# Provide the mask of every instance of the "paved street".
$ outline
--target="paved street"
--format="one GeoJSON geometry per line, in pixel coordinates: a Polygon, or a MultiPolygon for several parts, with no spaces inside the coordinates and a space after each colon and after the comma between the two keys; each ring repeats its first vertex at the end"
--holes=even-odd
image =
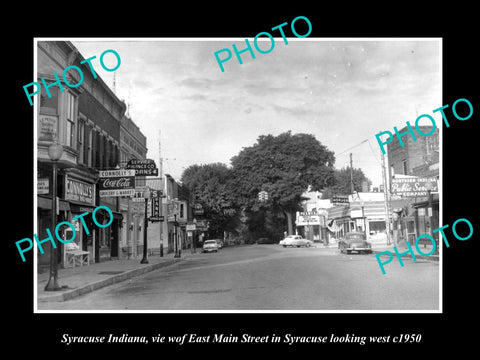
{"type": "Polygon", "coordinates": [[[39,304],[39,309],[90,310],[439,310],[439,262],[404,260],[405,266],[401,267],[396,259],[386,266],[386,275],[382,275],[374,255],[341,254],[335,248],[283,248],[277,245],[247,245],[224,248],[217,253],[193,253],[180,262],[64,302],[47,302],[39,304]]]}

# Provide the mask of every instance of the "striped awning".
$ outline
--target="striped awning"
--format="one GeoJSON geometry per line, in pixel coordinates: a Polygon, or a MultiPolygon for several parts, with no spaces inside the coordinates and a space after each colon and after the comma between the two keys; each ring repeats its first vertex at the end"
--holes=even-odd
{"type": "MultiPolygon", "coordinates": [[[[328,219],[338,219],[344,217],[350,217],[352,211],[359,210],[362,208],[362,205],[360,201],[354,201],[349,204],[345,205],[334,206],[327,209],[328,213],[328,219]]],[[[385,205],[384,201],[365,201],[363,204],[363,215],[364,217],[372,219],[385,219],[385,205]]],[[[411,205],[411,201],[408,199],[394,199],[396,200],[391,200],[389,205],[390,209],[390,217],[393,213],[393,209],[398,208],[402,208],[411,205]]]]}

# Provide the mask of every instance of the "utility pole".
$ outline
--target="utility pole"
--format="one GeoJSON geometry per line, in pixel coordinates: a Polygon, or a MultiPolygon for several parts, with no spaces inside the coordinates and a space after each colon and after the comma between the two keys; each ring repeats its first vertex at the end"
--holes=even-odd
{"type": "MultiPolygon", "coordinates": [[[[161,131],[159,128],[159,170],[160,184],[161,192],[159,200],[159,214],[161,218],[163,215],[163,196],[165,188],[164,189],[163,182],[163,165],[161,149],[161,131]]],[[[160,221],[159,224],[160,247],[160,257],[163,257],[163,228],[164,222],[160,221]]]]}
{"type": "Polygon", "coordinates": [[[387,235],[387,245],[391,245],[390,224],[390,212],[389,199],[387,183],[386,174],[385,159],[385,155],[381,153],[382,167],[382,175],[384,191],[384,203],[386,216],[385,220],[387,235]]]}
{"type": "Polygon", "coordinates": [[[350,170],[351,190],[351,194],[355,193],[354,192],[353,175],[353,166],[352,153],[350,153],[350,170]]]}

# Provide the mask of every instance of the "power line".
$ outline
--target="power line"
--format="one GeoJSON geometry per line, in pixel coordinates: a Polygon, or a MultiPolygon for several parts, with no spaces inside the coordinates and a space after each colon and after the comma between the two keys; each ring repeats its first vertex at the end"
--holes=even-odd
{"type": "Polygon", "coordinates": [[[335,155],[337,156],[342,154],[362,144],[368,141],[368,138],[355,145],[343,151],[336,154],[335,155]]]}

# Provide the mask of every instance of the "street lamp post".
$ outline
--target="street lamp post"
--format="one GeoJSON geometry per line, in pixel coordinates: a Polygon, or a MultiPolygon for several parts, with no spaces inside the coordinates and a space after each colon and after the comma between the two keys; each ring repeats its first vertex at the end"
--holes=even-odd
{"type": "Polygon", "coordinates": [[[148,259],[147,252],[148,248],[147,239],[147,235],[148,219],[147,215],[148,209],[148,201],[150,197],[150,192],[148,188],[147,189],[144,193],[145,200],[145,204],[144,225],[144,231],[143,252],[143,257],[141,261],[142,264],[149,264],[148,259]]]}
{"type": "Polygon", "coordinates": [[[360,202],[362,213],[363,232],[364,232],[366,238],[366,223],[364,213],[364,205],[365,205],[363,200],[360,201],[360,202]]]}
{"type": "MultiPolygon", "coordinates": [[[[57,205],[56,207],[57,189],[57,162],[61,157],[63,153],[63,146],[55,142],[50,145],[48,149],[48,155],[52,162],[52,206],[52,223],[51,230],[55,229],[56,225],[57,205]]],[[[50,274],[49,279],[45,288],[45,291],[56,291],[61,289],[58,283],[58,267],[57,252],[57,248],[52,246],[50,254],[50,274]]]]}
{"type": "Polygon", "coordinates": [[[181,253],[179,247],[178,241],[177,226],[177,215],[175,212],[174,217],[174,235],[175,253],[174,258],[178,258],[181,257],[181,253]]]}

